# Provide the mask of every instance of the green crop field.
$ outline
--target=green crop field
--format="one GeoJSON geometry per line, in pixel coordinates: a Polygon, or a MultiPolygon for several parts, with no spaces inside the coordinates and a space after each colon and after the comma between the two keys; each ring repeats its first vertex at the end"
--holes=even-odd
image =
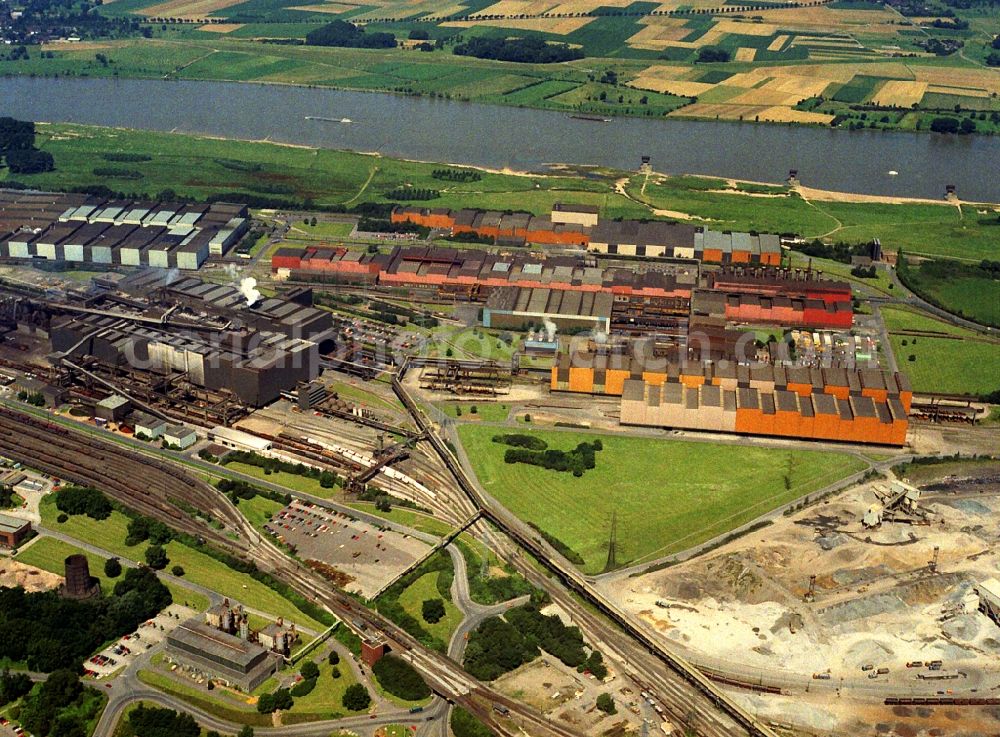
{"type": "Polygon", "coordinates": [[[596,467],[580,477],[522,464],[504,464],[505,446],[490,441],[497,429],[464,424],[459,426],[459,435],[484,488],[518,516],[540,527],[583,557],[585,573],[598,573],[605,567],[612,512],[617,514],[618,565],[642,562],[695,546],[754,519],[775,508],[864,468],[863,462],[849,454],[643,438],[550,431],[531,431],[554,448],[569,449],[579,443],[600,437],[604,449],[597,452],[596,467]]]}
{"type": "MultiPolygon", "coordinates": [[[[982,324],[1000,327],[1000,274],[971,264],[960,264],[950,261],[937,261],[909,267],[900,272],[900,278],[912,289],[924,298],[953,313],[982,324]]],[[[994,221],[994,228],[1000,221],[994,221]]]]}
{"type": "Polygon", "coordinates": [[[942,320],[927,313],[906,307],[883,306],[880,310],[888,332],[915,331],[922,331],[969,337],[975,337],[975,333],[942,320]]]}
{"type": "MultiPolygon", "coordinates": [[[[289,601],[270,588],[247,575],[241,574],[207,555],[173,540],[166,547],[169,562],[167,570],[178,564],[184,568],[186,580],[240,602],[250,608],[260,610],[317,631],[324,629],[323,625],[300,611],[289,601]]],[[[135,546],[125,546],[128,518],[116,511],[106,520],[98,521],[82,515],[70,516],[66,522],[61,524],[56,521],[58,513],[51,495],[43,501],[41,508],[43,524],[66,535],[91,544],[126,559],[141,561],[148,543],[141,543],[135,546]]]]}

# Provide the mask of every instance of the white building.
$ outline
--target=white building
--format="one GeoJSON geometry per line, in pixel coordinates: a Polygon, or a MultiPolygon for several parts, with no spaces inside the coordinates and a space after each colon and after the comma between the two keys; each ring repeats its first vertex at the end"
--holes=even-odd
{"type": "Polygon", "coordinates": [[[172,426],[168,426],[163,433],[163,439],[169,445],[178,447],[183,450],[194,444],[197,440],[197,434],[192,430],[181,425],[176,425],[172,426]]]}

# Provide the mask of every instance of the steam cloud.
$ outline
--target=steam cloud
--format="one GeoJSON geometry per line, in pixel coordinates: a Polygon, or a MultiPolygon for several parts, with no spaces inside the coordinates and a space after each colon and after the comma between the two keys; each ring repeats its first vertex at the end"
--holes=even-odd
{"type": "Polygon", "coordinates": [[[557,330],[557,325],[552,321],[546,318],[544,321],[544,326],[546,333],[548,342],[553,342],[555,338],[557,330]]]}
{"type": "Polygon", "coordinates": [[[250,307],[254,305],[260,298],[262,294],[256,289],[257,282],[255,278],[251,277],[247,277],[240,281],[239,290],[247,300],[247,306],[250,307]]]}

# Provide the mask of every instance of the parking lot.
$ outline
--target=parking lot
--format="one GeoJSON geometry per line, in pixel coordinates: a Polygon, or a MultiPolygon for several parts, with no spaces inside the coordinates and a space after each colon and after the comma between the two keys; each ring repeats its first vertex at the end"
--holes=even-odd
{"type": "Polygon", "coordinates": [[[418,559],[427,550],[427,546],[418,540],[389,530],[384,531],[344,515],[307,502],[296,501],[277,512],[265,527],[281,541],[294,547],[298,555],[306,561],[316,561],[336,571],[320,568],[329,578],[335,577],[335,571],[350,578],[337,582],[347,590],[359,592],[366,596],[372,595],[418,559]]]}
{"type": "Polygon", "coordinates": [[[135,632],[124,636],[84,662],[85,676],[97,679],[107,677],[127,667],[133,659],[162,643],[168,633],[179,624],[194,615],[196,611],[180,605],[172,604],[154,618],[140,625],[135,632]]]}

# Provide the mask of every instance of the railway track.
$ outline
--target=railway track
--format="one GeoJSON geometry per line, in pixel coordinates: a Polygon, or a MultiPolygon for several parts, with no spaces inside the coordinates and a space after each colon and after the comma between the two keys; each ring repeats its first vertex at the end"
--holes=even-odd
{"type": "MultiPolygon", "coordinates": [[[[771,728],[761,723],[715,686],[705,674],[665,647],[632,621],[617,605],[592,587],[581,574],[518,520],[505,511],[497,509],[483,497],[437,433],[409,395],[402,383],[410,364],[405,361],[393,379],[393,389],[402,404],[412,416],[420,431],[426,433],[431,444],[462,490],[484,517],[495,525],[520,548],[530,554],[558,578],[564,585],[583,598],[616,625],[646,653],[652,655],[683,681],[688,689],[662,678],[660,692],[666,688],[674,703],[673,713],[682,713],[700,700],[706,722],[713,707],[726,715],[731,722],[699,725],[701,732],[730,737],[740,732],[756,737],[778,737],[771,728]]],[[[607,625],[565,593],[549,585],[545,589],[560,603],[567,606],[577,624],[586,623],[585,629],[604,634],[601,640],[615,642],[620,638],[612,637],[607,625]]],[[[626,662],[636,655],[631,647],[619,645],[616,649],[626,662]]],[[[535,575],[539,583],[546,583],[535,575]]]]}
{"type": "Polygon", "coordinates": [[[420,670],[435,693],[452,703],[463,706],[504,737],[517,737],[525,727],[533,737],[580,737],[578,732],[549,720],[537,711],[515,701],[508,704],[506,698],[475,680],[445,655],[429,649],[388,620],[333,587],[314,572],[288,557],[267,539],[260,535],[229,500],[212,486],[173,465],[25,413],[0,406],[0,454],[66,480],[99,488],[108,496],[138,512],[160,520],[181,531],[197,537],[243,559],[254,561],[259,569],[286,583],[300,594],[320,604],[357,630],[381,634],[394,650],[420,670]],[[177,503],[193,506],[222,524],[218,530],[185,512],[177,503]],[[492,708],[497,702],[508,706],[510,718],[501,718],[492,708]]]}

